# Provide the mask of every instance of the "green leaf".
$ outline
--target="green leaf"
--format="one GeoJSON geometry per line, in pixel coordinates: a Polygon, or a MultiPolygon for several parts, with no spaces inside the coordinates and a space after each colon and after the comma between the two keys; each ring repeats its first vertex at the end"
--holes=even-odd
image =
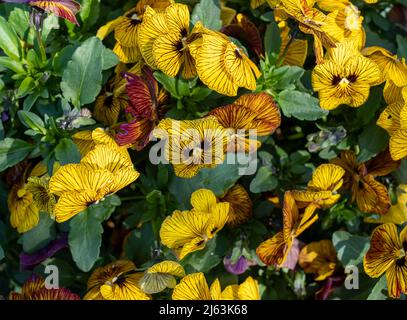
{"type": "Polygon", "coordinates": [[[272,88],[276,91],[280,91],[289,88],[291,84],[294,90],[295,88],[295,82],[301,79],[304,74],[305,70],[297,66],[283,66],[273,70],[272,74],[270,75],[272,83],[272,88]]]}
{"type": "Polygon", "coordinates": [[[5,256],[3,248],[0,246],[0,261],[4,259],[5,256]]]}
{"type": "Polygon", "coordinates": [[[352,265],[356,266],[362,263],[365,254],[369,248],[370,242],[370,238],[351,234],[345,231],[335,231],[332,237],[332,241],[336,249],[338,259],[344,267],[348,265],[352,265]]]}
{"type": "Polygon", "coordinates": [[[111,50],[107,48],[105,48],[102,55],[103,61],[103,65],[102,69],[105,70],[107,70],[114,67],[115,66],[120,62],[120,60],[116,54],[111,50]]]}
{"type": "Polygon", "coordinates": [[[49,214],[41,211],[40,215],[40,219],[38,225],[32,229],[22,235],[22,243],[24,252],[31,254],[32,253],[44,247],[48,244],[55,239],[56,232],[54,220],[50,218],[49,214]]]}
{"type": "Polygon", "coordinates": [[[163,85],[163,86],[171,95],[173,97],[177,99],[180,99],[185,96],[189,96],[190,93],[188,81],[184,80],[180,78],[176,78],[170,77],[161,72],[157,71],[158,72],[154,72],[154,76],[159,83],[163,85]]]}
{"type": "Polygon", "coordinates": [[[47,39],[48,39],[49,35],[53,29],[59,29],[59,19],[57,16],[53,15],[46,15],[48,16],[44,19],[43,26],[41,36],[44,43],[46,43],[47,39]]]}
{"type": "Polygon", "coordinates": [[[281,46],[281,39],[280,30],[276,22],[273,22],[269,24],[268,23],[264,39],[264,44],[265,52],[268,56],[270,53],[274,53],[279,54],[281,46]]]}
{"type": "Polygon", "coordinates": [[[34,68],[39,69],[43,67],[43,63],[42,62],[38,56],[35,50],[34,49],[30,49],[27,54],[26,59],[29,64],[34,68]]]}
{"type": "Polygon", "coordinates": [[[41,93],[38,89],[24,99],[23,108],[23,110],[28,111],[30,111],[33,106],[37,100],[41,95],[41,93]]]}
{"type": "Polygon", "coordinates": [[[124,251],[126,254],[127,259],[133,260],[137,266],[141,265],[147,261],[151,259],[152,252],[155,246],[155,239],[151,223],[144,224],[140,229],[134,230],[130,233],[124,246],[124,251]]]}
{"type": "Polygon", "coordinates": [[[164,196],[161,191],[157,190],[153,190],[153,191],[148,194],[147,193],[146,200],[147,208],[143,215],[143,222],[148,221],[160,216],[162,212],[166,212],[166,204],[164,196]],[[145,218],[148,216],[148,219],[145,218]]]}
{"type": "Polygon", "coordinates": [[[68,63],[72,58],[73,55],[75,51],[78,47],[77,45],[68,45],[60,51],[56,53],[53,59],[52,63],[54,71],[55,71],[56,75],[61,76],[66,68],[68,63]]]}
{"type": "Polygon", "coordinates": [[[0,172],[1,172],[10,167],[13,166],[21,161],[33,150],[34,146],[29,143],[19,139],[9,138],[0,141],[0,172]]]}
{"type": "Polygon", "coordinates": [[[42,119],[34,113],[28,111],[20,110],[19,110],[17,114],[22,124],[27,127],[44,135],[46,134],[46,130],[44,127],[44,123],[42,119]]]}
{"type": "Polygon", "coordinates": [[[367,296],[367,300],[387,300],[388,297],[387,292],[388,291],[387,284],[387,280],[385,275],[383,275],[372,289],[372,290],[368,297],[367,296]]]}
{"type": "Polygon", "coordinates": [[[375,87],[370,90],[370,94],[368,100],[361,107],[357,108],[356,113],[356,117],[352,128],[360,128],[365,126],[372,121],[375,117],[376,112],[379,108],[382,100],[382,89],[379,87],[375,87]]]}
{"type": "Polygon", "coordinates": [[[81,28],[82,26],[82,30],[87,30],[94,25],[99,17],[100,11],[100,0],[82,0],[81,5],[81,9],[79,13],[79,15],[82,21],[81,28]]]}
{"type": "Polygon", "coordinates": [[[298,91],[288,90],[284,90],[277,95],[277,100],[283,112],[286,117],[293,117],[302,120],[313,121],[321,118],[329,114],[328,110],[324,110],[319,107],[319,100],[307,93],[298,91]]]}
{"type": "Polygon", "coordinates": [[[101,40],[96,37],[92,37],[83,42],[80,47],[76,49],[62,76],[61,89],[65,98],[74,104],[74,106],[78,108],[84,105],[94,102],[101,89],[102,85],[103,55],[105,48],[102,43],[101,40]]]}
{"type": "Polygon", "coordinates": [[[11,26],[16,32],[19,37],[27,42],[32,45],[34,44],[35,32],[33,28],[30,28],[29,19],[30,12],[28,8],[21,8],[15,7],[10,13],[8,20],[11,26]]]}
{"type": "Polygon", "coordinates": [[[19,98],[23,97],[32,92],[36,85],[34,79],[31,77],[27,76],[21,83],[18,89],[17,95],[19,98]]]}
{"type": "Polygon", "coordinates": [[[58,144],[55,148],[55,155],[56,159],[60,162],[61,165],[65,165],[71,163],[79,163],[81,156],[78,149],[77,145],[70,139],[66,138],[62,138],[58,144]]]}
{"type": "Polygon", "coordinates": [[[396,36],[397,46],[398,44],[397,55],[401,58],[407,58],[407,39],[401,36],[402,35],[398,35],[396,36]]]}
{"type": "Polygon", "coordinates": [[[358,162],[361,163],[371,159],[386,148],[388,144],[389,137],[386,131],[382,128],[378,126],[374,123],[372,123],[365,127],[362,132],[358,137],[358,141],[361,151],[358,156],[357,159],[358,162]]]}
{"type": "Polygon", "coordinates": [[[218,30],[222,27],[221,14],[221,8],[219,0],[201,0],[194,8],[191,15],[191,20],[194,25],[199,21],[207,28],[214,30],[218,30]]]}
{"type": "Polygon", "coordinates": [[[273,190],[278,186],[278,180],[273,175],[273,173],[270,168],[266,167],[260,167],[250,184],[250,191],[253,193],[260,193],[273,190]]]}
{"type": "Polygon", "coordinates": [[[191,99],[194,101],[199,102],[205,100],[212,92],[212,90],[208,88],[204,87],[196,87],[192,90],[191,95],[191,99]]]}
{"type": "Polygon", "coordinates": [[[9,23],[2,17],[0,15],[0,47],[4,52],[7,55],[11,58],[15,60],[20,60],[21,45],[16,33],[9,23]]]}
{"type": "Polygon", "coordinates": [[[181,262],[182,265],[185,266],[189,265],[193,267],[195,272],[208,272],[216,266],[221,262],[221,258],[215,252],[217,244],[217,240],[218,236],[208,241],[205,248],[199,251],[192,252],[184,258],[181,262]]]}
{"type": "Polygon", "coordinates": [[[23,65],[18,61],[13,60],[12,58],[3,56],[4,57],[0,57],[0,66],[4,67],[13,71],[16,73],[25,73],[25,71],[23,65]]]}
{"type": "Polygon", "coordinates": [[[212,169],[206,168],[202,169],[196,176],[190,179],[187,179],[174,176],[171,180],[168,187],[170,192],[173,194],[180,204],[180,209],[186,209],[191,207],[190,202],[190,196],[196,189],[204,188],[212,190],[216,195],[220,196],[231,187],[233,186],[240,177],[239,172],[239,166],[234,164],[227,164],[226,161],[224,163],[212,169]]]}
{"type": "Polygon", "coordinates": [[[73,217],[70,222],[69,245],[73,259],[80,270],[87,272],[91,269],[98,258],[99,257],[103,231],[102,222],[108,219],[115,209],[115,206],[120,205],[120,201],[117,196],[113,195],[107,198],[99,204],[90,207],[73,217]]]}

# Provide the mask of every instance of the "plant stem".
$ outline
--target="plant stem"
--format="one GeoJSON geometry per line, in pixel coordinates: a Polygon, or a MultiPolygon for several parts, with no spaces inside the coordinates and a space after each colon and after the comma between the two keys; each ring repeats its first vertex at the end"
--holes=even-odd
{"type": "Polygon", "coordinates": [[[38,45],[40,50],[41,58],[42,61],[45,62],[47,61],[47,58],[45,49],[44,44],[42,40],[41,31],[38,29],[36,29],[36,34],[38,45]]]}

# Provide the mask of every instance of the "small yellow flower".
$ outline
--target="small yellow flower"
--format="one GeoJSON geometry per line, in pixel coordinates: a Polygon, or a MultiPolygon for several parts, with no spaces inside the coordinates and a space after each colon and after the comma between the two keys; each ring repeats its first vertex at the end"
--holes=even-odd
{"type": "Polygon", "coordinates": [[[271,238],[263,242],[257,247],[256,252],[260,259],[267,265],[273,265],[280,266],[284,263],[296,237],[297,237],[314,223],[318,219],[318,215],[315,213],[317,206],[312,203],[305,208],[301,214],[291,191],[286,191],[284,195],[283,216],[283,230],[277,233],[271,238]]]}
{"type": "Polygon", "coordinates": [[[202,82],[211,89],[228,96],[236,96],[239,87],[243,87],[253,91],[256,89],[256,80],[261,74],[256,65],[244,52],[242,48],[239,47],[228,39],[225,35],[202,28],[197,23],[195,26],[195,34],[200,35],[195,41],[191,43],[191,53],[195,60],[198,75],[202,82]]]}
{"type": "Polygon", "coordinates": [[[249,195],[242,185],[236,184],[226,192],[223,196],[219,197],[219,202],[225,202],[229,203],[230,207],[229,212],[229,217],[226,225],[233,226],[237,226],[242,224],[250,218],[252,214],[252,209],[253,205],[249,195]]]}
{"type": "Polygon", "coordinates": [[[364,258],[364,269],[367,275],[373,278],[379,277],[384,273],[386,273],[388,292],[389,296],[396,298],[400,297],[401,293],[407,293],[407,226],[398,234],[396,225],[389,223],[377,227],[373,232],[371,238],[370,247],[364,258]]]}
{"type": "Polygon", "coordinates": [[[28,178],[28,182],[26,188],[33,196],[33,200],[37,208],[41,211],[46,212],[53,216],[54,209],[56,201],[54,195],[50,193],[49,186],[49,181],[50,177],[47,175],[40,177],[32,177],[28,178]]]}
{"type": "Polygon", "coordinates": [[[357,7],[351,4],[343,8],[332,12],[327,15],[326,23],[323,27],[323,30],[336,42],[334,43],[342,42],[347,39],[349,39],[354,42],[358,49],[362,49],[365,44],[365,33],[362,26],[363,18],[360,13],[357,7]]]}
{"type": "Polygon", "coordinates": [[[296,39],[295,37],[293,40],[290,34],[290,29],[284,21],[283,23],[279,23],[281,40],[281,44],[279,56],[279,60],[283,58],[283,63],[286,65],[303,66],[307,57],[308,51],[308,40],[296,39]]]}
{"type": "Polygon", "coordinates": [[[172,297],[173,300],[259,300],[260,298],[259,290],[257,281],[250,277],[249,277],[240,285],[231,285],[227,287],[222,291],[219,280],[215,279],[209,288],[209,286],[203,272],[186,275],[174,289],[172,297]]]}
{"type": "Polygon", "coordinates": [[[345,182],[343,188],[351,190],[352,196],[352,201],[355,202],[360,210],[367,213],[371,213],[386,214],[390,207],[390,198],[386,186],[375,180],[375,177],[387,175],[398,168],[399,163],[392,160],[388,151],[386,150],[368,162],[360,164],[357,163],[355,153],[351,151],[343,151],[338,158],[332,160],[333,163],[343,168],[346,172],[344,179],[345,182]]]}
{"type": "Polygon", "coordinates": [[[228,151],[233,152],[238,152],[243,151],[248,152],[252,152],[259,148],[262,144],[256,139],[250,139],[246,137],[250,135],[250,129],[254,137],[270,135],[280,126],[281,120],[280,112],[277,104],[269,94],[263,93],[244,94],[234,102],[226,106],[216,108],[208,114],[216,117],[221,125],[230,133],[228,136],[228,151]]]}
{"type": "Polygon", "coordinates": [[[125,14],[109,22],[98,30],[97,35],[102,40],[108,36],[112,32],[114,32],[114,36],[116,43],[113,50],[123,63],[133,63],[138,62],[141,57],[138,39],[138,33],[145,14],[146,7],[149,6],[159,11],[163,10],[172,3],[170,0],[140,0],[135,7],[126,12],[125,14]]]}
{"type": "Polygon", "coordinates": [[[368,217],[364,219],[365,222],[372,223],[392,223],[396,224],[401,225],[407,221],[407,185],[399,185],[397,188],[397,203],[392,205],[387,214],[378,216],[378,219],[372,217],[368,217]]]}
{"type": "Polygon", "coordinates": [[[161,225],[160,236],[162,244],[174,250],[179,257],[179,259],[183,259],[187,255],[192,252],[203,249],[208,241],[212,239],[224,226],[228,220],[229,208],[229,203],[224,202],[218,203],[216,197],[211,190],[204,189],[200,189],[191,194],[191,202],[193,209],[189,211],[174,211],[172,215],[167,217],[161,225]]]}
{"type": "Polygon", "coordinates": [[[88,281],[88,291],[83,300],[151,300],[151,297],[142,291],[139,285],[139,281],[143,275],[143,273],[134,271],[136,268],[132,261],[125,260],[119,260],[104,266],[96,269],[92,274],[88,281]]]}
{"type": "Polygon", "coordinates": [[[382,81],[391,81],[398,87],[403,87],[407,86],[407,66],[404,58],[400,58],[396,55],[394,55],[389,51],[385,49],[380,47],[375,46],[363,49],[362,53],[367,57],[374,61],[379,67],[382,73],[382,81]]]}
{"type": "Polygon", "coordinates": [[[18,233],[23,233],[28,231],[33,228],[38,224],[39,220],[39,208],[34,204],[33,194],[28,190],[24,184],[15,184],[11,189],[8,196],[8,206],[10,213],[10,222],[12,227],[17,228],[18,233]]]}
{"type": "Polygon", "coordinates": [[[56,171],[51,178],[49,184],[49,191],[59,197],[55,207],[54,211],[57,222],[63,222],[71,218],[91,205],[97,203],[109,195],[114,193],[128,185],[138,178],[139,174],[134,168],[126,148],[120,147],[101,129],[95,129],[92,133],[93,142],[96,144],[82,159],[79,164],[68,164],[63,166],[56,171]]]}
{"type": "Polygon", "coordinates": [[[333,274],[335,270],[337,263],[336,252],[335,248],[330,240],[322,240],[317,242],[313,242],[305,246],[301,251],[299,255],[299,264],[303,270],[307,273],[312,273],[316,275],[315,281],[322,281],[333,274]]]}
{"type": "Polygon", "coordinates": [[[323,47],[331,48],[335,48],[335,42],[326,32],[323,28],[326,24],[327,16],[323,13],[314,7],[314,1],[296,0],[282,0],[279,7],[290,17],[299,22],[299,29],[304,33],[312,35],[314,39],[314,50],[317,64],[323,63],[323,47]]]}
{"type": "Polygon", "coordinates": [[[224,154],[226,150],[227,135],[225,130],[214,116],[209,116],[202,119],[181,121],[170,119],[161,120],[157,127],[153,130],[153,135],[161,140],[165,141],[165,146],[164,155],[166,160],[173,164],[175,173],[178,177],[191,178],[197,174],[203,168],[213,168],[224,162],[224,154]]]}
{"type": "Polygon", "coordinates": [[[308,184],[307,190],[305,191],[296,190],[292,191],[293,196],[300,206],[305,206],[312,203],[321,208],[329,208],[335,204],[339,200],[340,196],[337,192],[341,187],[343,183],[343,177],[346,171],[339,166],[331,164],[321,164],[314,172],[311,180],[308,184]]]}
{"type": "Polygon", "coordinates": [[[369,95],[370,87],[379,84],[381,79],[381,73],[379,68],[376,63],[360,54],[354,46],[353,41],[345,41],[338,44],[336,48],[331,49],[329,56],[322,64],[316,66],[312,73],[312,83],[313,89],[319,93],[320,104],[322,109],[330,110],[334,109],[344,104],[354,107],[359,107],[366,101],[369,95]]]}

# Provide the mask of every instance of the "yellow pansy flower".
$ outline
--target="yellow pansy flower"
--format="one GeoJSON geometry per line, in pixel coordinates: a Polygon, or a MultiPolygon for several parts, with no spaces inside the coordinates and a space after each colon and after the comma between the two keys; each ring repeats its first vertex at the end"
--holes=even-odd
{"type": "Polygon", "coordinates": [[[220,286],[219,281],[214,281],[210,288],[209,287],[204,275],[202,272],[186,275],[175,287],[172,296],[172,300],[215,300],[219,296],[220,286]]]}
{"type": "Polygon", "coordinates": [[[124,110],[127,107],[128,101],[124,79],[122,78],[120,72],[108,82],[104,88],[101,93],[96,99],[95,105],[93,113],[93,117],[101,123],[108,126],[112,126],[117,123],[120,112],[124,110]]]}
{"type": "Polygon", "coordinates": [[[401,101],[407,101],[407,86],[401,87],[396,86],[393,81],[389,79],[389,80],[386,81],[385,86],[383,92],[384,99],[388,105],[389,104],[390,104],[401,101]]]}
{"type": "Polygon", "coordinates": [[[311,203],[311,204],[306,207],[301,215],[294,197],[290,191],[286,191],[284,195],[283,214],[283,230],[274,235],[273,237],[263,242],[257,247],[256,252],[260,259],[267,265],[274,265],[281,266],[285,261],[295,238],[297,237],[314,223],[318,219],[318,215],[315,212],[318,207],[311,203]]]}
{"type": "Polygon", "coordinates": [[[393,161],[390,156],[388,149],[367,162],[361,164],[357,164],[356,155],[353,151],[343,151],[338,158],[332,160],[331,162],[345,169],[346,173],[344,177],[345,182],[343,187],[350,190],[352,193],[352,202],[355,202],[360,210],[367,213],[371,213],[386,214],[390,207],[390,198],[386,187],[375,179],[375,177],[387,175],[398,168],[399,162],[393,161]]]}
{"type": "Polygon", "coordinates": [[[407,86],[407,66],[404,58],[400,58],[389,51],[381,47],[374,46],[363,49],[362,53],[368,57],[376,63],[379,67],[382,73],[382,81],[386,81],[390,80],[398,87],[403,87],[407,86]]]}
{"type": "Polygon", "coordinates": [[[247,138],[252,129],[256,136],[264,136],[272,134],[280,126],[281,120],[281,115],[277,104],[269,94],[263,92],[261,93],[247,94],[243,95],[230,105],[216,108],[208,114],[216,117],[221,125],[225,128],[229,129],[228,140],[228,151],[233,152],[248,151],[252,152],[261,146],[260,142],[256,140],[247,138]],[[239,133],[242,129],[243,133],[239,133]]]}
{"type": "Polygon", "coordinates": [[[198,39],[191,43],[192,48],[191,53],[195,59],[197,72],[201,81],[211,89],[228,96],[236,96],[239,87],[243,87],[252,90],[256,90],[256,80],[261,74],[256,65],[244,52],[243,49],[232,42],[225,36],[219,33],[207,30],[203,28],[201,29],[196,25],[196,33],[201,35],[198,39]]]}
{"type": "Polygon", "coordinates": [[[239,184],[236,184],[226,192],[223,196],[219,197],[219,202],[225,202],[229,203],[229,217],[227,221],[227,225],[234,227],[242,224],[250,218],[252,214],[252,209],[253,205],[249,195],[245,188],[239,184]]]}
{"type": "Polygon", "coordinates": [[[378,226],[373,232],[371,238],[370,247],[364,258],[364,269],[367,275],[373,278],[379,277],[384,273],[386,273],[388,292],[390,297],[398,298],[403,293],[407,293],[407,226],[398,234],[396,225],[390,223],[378,226]]]}
{"type": "Polygon", "coordinates": [[[87,286],[88,290],[83,300],[151,300],[150,296],[143,292],[139,285],[139,281],[144,274],[140,272],[135,272],[136,268],[133,262],[126,260],[118,260],[107,265],[96,269],[89,278],[87,286]]]}
{"type": "Polygon", "coordinates": [[[372,223],[392,223],[400,225],[407,222],[407,185],[399,185],[397,188],[397,203],[392,205],[387,213],[383,215],[380,215],[378,219],[372,217],[368,217],[364,219],[365,222],[372,223]]]}
{"type": "Polygon", "coordinates": [[[305,273],[312,273],[316,275],[315,280],[318,281],[322,281],[324,280],[333,274],[337,265],[337,260],[335,247],[333,245],[331,240],[322,240],[317,242],[313,242],[303,247],[301,251],[300,251],[298,263],[303,269],[305,273]]]}
{"type": "Polygon", "coordinates": [[[349,39],[354,42],[358,49],[362,49],[365,44],[365,39],[366,35],[362,26],[363,18],[360,13],[357,7],[351,4],[343,8],[332,12],[327,15],[326,24],[322,27],[325,32],[336,42],[334,43],[342,42],[347,39],[349,39]]]}
{"type": "MultiPolygon", "coordinates": [[[[54,211],[57,222],[63,222],[71,218],[91,205],[99,202],[107,196],[116,192],[131,183],[138,178],[139,174],[134,168],[127,151],[119,148],[113,140],[114,145],[102,144],[98,144],[82,158],[79,164],[68,164],[61,167],[51,178],[49,184],[50,192],[59,196],[54,211]]],[[[107,138],[108,143],[111,138],[107,138]]]]}
{"type": "Polygon", "coordinates": [[[193,209],[189,211],[174,211],[172,215],[167,217],[161,225],[160,236],[162,244],[174,250],[179,257],[179,259],[183,259],[187,255],[192,252],[203,249],[208,241],[214,237],[224,226],[228,220],[229,208],[229,203],[224,202],[218,203],[216,197],[211,190],[204,189],[199,189],[191,194],[191,202],[193,209]]]}
{"type": "Polygon", "coordinates": [[[220,300],[260,300],[260,294],[257,280],[256,280],[249,276],[242,284],[238,285],[229,285],[221,292],[220,296],[220,300]]]}
{"type": "Polygon", "coordinates": [[[143,20],[146,7],[149,6],[159,11],[164,9],[171,4],[171,0],[140,0],[135,7],[126,12],[125,14],[109,22],[98,30],[97,35],[102,40],[108,36],[113,31],[116,42],[113,50],[119,58],[122,63],[136,63],[141,57],[138,40],[138,33],[143,20]]]}
{"type": "Polygon", "coordinates": [[[323,27],[326,23],[327,16],[317,9],[313,7],[315,1],[297,0],[282,0],[280,6],[281,9],[290,17],[299,22],[299,29],[304,33],[312,35],[314,39],[314,48],[317,64],[323,63],[323,47],[331,48],[335,47],[335,41],[324,31],[323,27]]]}
{"type": "Polygon", "coordinates": [[[312,203],[321,208],[329,208],[335,204],[340,198],[338,191],[341,187],[343,183],[343,177],[346,171],[339,166],[331,164],[322,164],[315,170],[309,183],[306,191],[296,190],[292,191],[293,196],[300,206],[305,206],[312,203]]]}
{"type": "Polygon", "coordinates": [[[193,33],[189,33],[190,16],[188,6],[181,4],[173,3],[162,12],[157,12],[151,8],[147,8],[145,21],[141,24],[138,37],[140,46],[141,53],[147,64],[154,69],[159,69],[169,76],[174,77],[181,71],[183,77],[188,79],[196,76],[196,71],[193,59],[189,51],[188,45],[193,37],[193,33]]]}
{"type": "Polygon", "coordinates": [[[127,150],[127,146],[118,146],[113,137],[108,134],[103,128],[97,128],[93,130],[88,130],[80,131],[76,133],[72,136],[73,141],[77,146],[82,157],[83,157],[97,145],[106,145],[111,148],[115,149],[130,161],[130,157],[127,150]]]}
{"type": "Polygon", "coordinates": [[[336,48],[331,49],[329,56],[322,64],[316,66],[312,73],[312,85],[314,90],[318,92],[320,101],[321,108],[328,110],[334,109],[343,104],[353,107],[359,107],[366,101],[369,95],[370,87],[379,84],[381,79],[381,73],[379,68],[376,63],[360,54],[354,46],[353,42],[348,40],[338,44],[336,48]]]}
{"type": "Polygon", "coordinates": [[[259,290],[257,281],[250,277],[249,277],[240,285],[231,285],[226,287],[224,291],[221,291],[220,283],[218,279],[214,280],[210,287],[209,287],[203,272],[186,275],[174,289],[172,297],[173,300],[259,300],[260,298],[259,290]]]}
{"type": "Polygon", "coordinates": [[[214,116],[210,116],[202,119],[192,120],[184,120],[182,121],[170,119],[161,120],[157,127],[153,131],[153,135],[161,140],[165,141],[165,146],[164,155],[166,160],[173,164],[175,174],[180,177],[186,178],[190,178],[194,176],[203,168],[213,168],[224,162],[224,153],[226,149],[227,135],[225,130],[214,116]]]}
{"type": "Polygon", "coordinates": [[[23,233],[29,231],[37,225],[39,221],[39,208],[35,205],[32,193],[28,190],[24,184],[15,184],[11,189],[8,195],[7,204],[8,202],[8,208],[10,212],[10,223],[13,228],[17,228],[18,233],[23,233]]]}
{"type": "Polygon", "coordinates": [[[50,192],[49,187],[49,181],[50,177],[46,174],[41,177],[35,177],[33,176],[28,178],[28,181],[26,187],[27,191],[33,195],[33,201],[38,209],[41,211],[46,212],[53,216],[54,209],[56,202],[55,196],[50,192]]]}
{"type": "Polygon", "coordinates": [[[279,25],[280,30],[281,44],[279,56],[279,59],[283,59],[283,64],[288,65],[300,66],[301,67],[303,66],[307,57],[308,51],[308,41],[294,38],[293,40],[290,34],[290,29],[285,22],[281,22],[279,25]]]}

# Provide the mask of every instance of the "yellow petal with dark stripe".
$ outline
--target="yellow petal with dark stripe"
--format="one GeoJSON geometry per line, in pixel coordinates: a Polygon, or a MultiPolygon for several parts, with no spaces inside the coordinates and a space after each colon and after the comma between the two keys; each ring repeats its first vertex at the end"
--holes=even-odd
{"type": "Polygon", "coordinates": [[[397,228],[394,224],[384,224],[374,229],[372,235],[369,249],[364,258],[364,269],[367,275],[374,278],[379,277],[395,263],[395,261],[398,257],[398,253],[402,246],[398,235],[397,228]]]}
{"type": "Polygon", "coordinates": [[[195,273],[188,275],[182,279],[180,283],[175,287],[172,296],[172,300],[211,300],[211,296],[209,288],[207,282],[203,273],[199,272],[200,273],[195,273]]]}

